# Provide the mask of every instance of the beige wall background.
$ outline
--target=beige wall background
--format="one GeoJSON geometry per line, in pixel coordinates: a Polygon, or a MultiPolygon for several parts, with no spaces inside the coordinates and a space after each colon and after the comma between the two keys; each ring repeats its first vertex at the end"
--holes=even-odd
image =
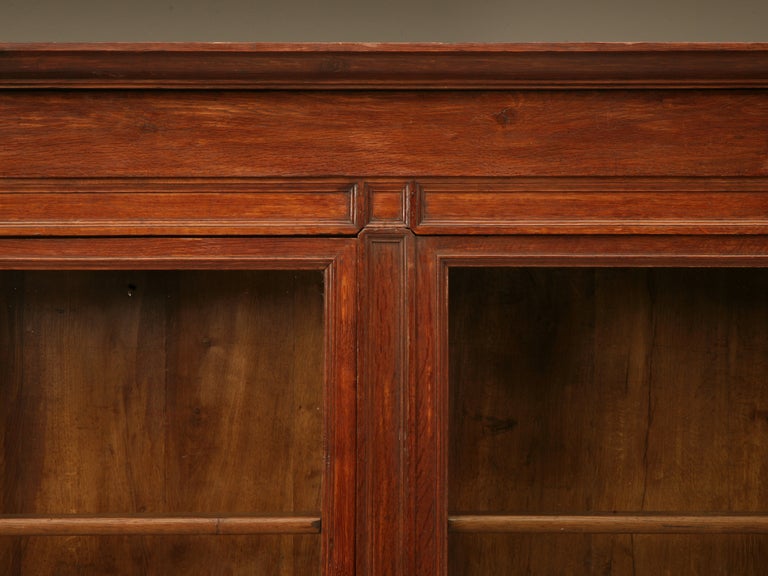
{"type": "Polygon", "coordinates": [[[0,0],[0,42],[197,41],[363,41],[510,42],[561,41],[697,41],[707,42],[768,41],[768,0],[588,0],[580,1],[558,0],[411,0],[368,1],[336,0],[0,0]]]}

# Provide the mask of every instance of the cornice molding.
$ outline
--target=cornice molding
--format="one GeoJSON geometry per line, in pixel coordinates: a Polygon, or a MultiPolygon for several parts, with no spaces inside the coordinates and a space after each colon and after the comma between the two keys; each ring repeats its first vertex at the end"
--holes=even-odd
{"type": "Polygon", "coordinates": [[[0,88],[126,89],[364,89],[368,90],[411,89],[709,88],[763,88],[768,86],[768,43],[692,44],[617,43],[541,44],[281,44],[172,43],[118,44],[0,44],[0,88]]]}

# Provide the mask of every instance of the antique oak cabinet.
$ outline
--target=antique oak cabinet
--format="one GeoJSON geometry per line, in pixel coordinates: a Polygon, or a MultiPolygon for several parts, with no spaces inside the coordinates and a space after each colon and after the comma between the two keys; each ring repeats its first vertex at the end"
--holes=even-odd
{"type": "Polygon", "coordinates": [[[599,575],[763,575],[768,559],[768,45],[323,45],[150,44],[142,45],[0,45],[0,573],[6,575],[335,575],[384,576],[599,575]]]}

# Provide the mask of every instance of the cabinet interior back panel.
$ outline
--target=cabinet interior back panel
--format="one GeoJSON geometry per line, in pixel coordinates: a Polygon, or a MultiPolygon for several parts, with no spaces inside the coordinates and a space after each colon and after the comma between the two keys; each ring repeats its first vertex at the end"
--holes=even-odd
{"type": "Polygon", "coordinates": [[[312,576],[320,574],[320,535],[261,535],[252,536],[55,536],[0,538],[0,573],[11,576],[54,574],[58,576],[119,576],[132,575],[163,576],[179,574],[194,576],[224,575],[235,576],[269,575],[274,576],[312,576]]]}
{"type": "Polygon", "coordinates": [[[666,575],[711,576],[735,575],[744,576],[763,576],[768,558],[768,535],[659,535],[637,534],[464,534],[450,534],[449,541],[450,558],[448,574],[459,576],[492,576],[497,574],[543,576],[566,574],[585,576],[653,576],[666,575]]]}
{"type": "Polygon", "coordinates": [[[450,278],[450,352],[449,507],[450,513],[493,512],[515,513],[670,512],[689,513],[766,512],[768,504],[768,269],[581,269],[489,268],[452,270],[450,278]]]}
{"type": "Polygon", "coordinates": [[[1,510],[3,514],[198,514],[319,513],[323,464],[323,279],[321,271],[130,271],[20,272],[0,272],[0,427],[1,510]]]}

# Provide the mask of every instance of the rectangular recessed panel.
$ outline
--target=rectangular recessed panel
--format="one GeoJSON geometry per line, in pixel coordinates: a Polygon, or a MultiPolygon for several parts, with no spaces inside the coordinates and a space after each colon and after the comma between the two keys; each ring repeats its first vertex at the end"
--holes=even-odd
{"type": "Polygon", "coordinates": [[[179,179],[0,179],[0,235],[153,235],[330,234],[352,234],[359,230],[356,200],[357,186],[348,179],[237,179],[231,178],[179,179]]]}
{"type": "Polygon", "coordinates": [[[758,178],[566,178],[523,178],[493,179],[481,178],[421,179],[419,183],[420,214],[414,230],[421,234],[574,234],[578,233],[597,234],[667,234],[671,233],[706,234],[740,233],[761,234],[768,232],[768,179],[758,178]]]}

